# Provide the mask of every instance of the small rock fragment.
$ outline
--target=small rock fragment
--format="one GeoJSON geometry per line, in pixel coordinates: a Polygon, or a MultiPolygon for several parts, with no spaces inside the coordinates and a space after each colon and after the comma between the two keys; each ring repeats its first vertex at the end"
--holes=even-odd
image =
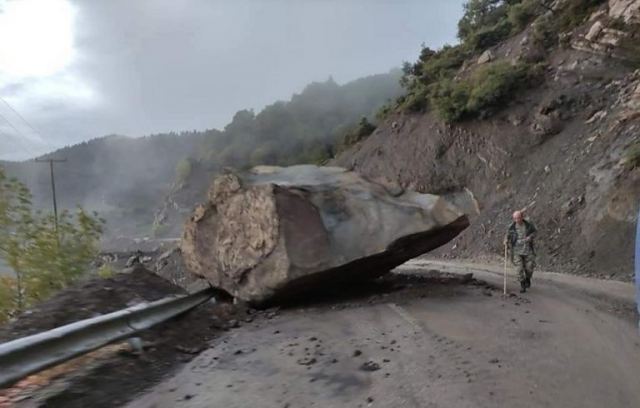
{"type": "Polygon", "coordinates": [[[318,361],[314,358],[305,358],[297,360],[297,363],[300,365],[309,366],[314,364],[318,361]]]}
{"type": "Polygon", "coordinates": [[[380,369],[380,365],[378,363],[371,361],[367,361],[361,365],[360,370],[364,371],[368,371],[371,372],[376,371],[380,369]]]}

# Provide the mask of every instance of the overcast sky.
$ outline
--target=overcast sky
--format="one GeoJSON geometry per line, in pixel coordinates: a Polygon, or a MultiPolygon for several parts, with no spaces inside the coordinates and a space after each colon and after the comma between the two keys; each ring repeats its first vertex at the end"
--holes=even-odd
{"type": "Polygon", "coordinates": [[[0,159],[24,159],[58,147],[113,133],[136,136],[162,132],[224,127],[237,110],[248,108],[257,110],[274,101],[286,99],[312,81],[324,81],[331,75],[339,83],[372,74],[385,72],[407,60],[416,60],[422,42],[433,48],[455,41],[456,23],[462,13],[462,0],[0,0],[0,159]]]}

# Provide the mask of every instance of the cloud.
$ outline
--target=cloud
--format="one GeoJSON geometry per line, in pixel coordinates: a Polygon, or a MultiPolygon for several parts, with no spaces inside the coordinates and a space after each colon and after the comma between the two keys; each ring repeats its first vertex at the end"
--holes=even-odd
{"type": "Polygon", "coordinates": [[[276,100],[286,99],[312,81],[325,79],[331,75],[340,83],[374,73],[385,72],[407,60],[416,60],[422,42],[434,48],[455,40],[456,23],[462,11],[462,0],[268,0],[126,0],[88,1],[74,0],[69,3],[73,12],[73,41],[71,62],[53,74],[10,82],[0,86],[0,93],[46,136],[46,141],[59,146],[111,133],[119,133],[134,136],[160,132],[224,127],[236,111],[245,108],[259,109],[276,100]]]}

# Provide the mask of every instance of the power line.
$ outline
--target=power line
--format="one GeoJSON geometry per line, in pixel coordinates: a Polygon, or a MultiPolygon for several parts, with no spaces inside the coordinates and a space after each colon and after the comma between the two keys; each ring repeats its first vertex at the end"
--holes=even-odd
{"type": "MultiPolygon", "coordinates": [[[[18,142],[17,145],[29,156],[35,156],[33,152],[23,143],[21,139],[18,138],[18,142]]],[[[0,131],[0,136],[6,136],[11,139],[12,135],[2,131],[0,131]]]]}
{"type": "MultiPolygon", "coordinates": [[[[22,131],[21,131],[15,126],[4,116],[1,113],[0,116],[18,135],[18,143],[19,147],[23,150],[29,155],[33,157],[37,156],[32,149],[28,147],[27,138],[22,131]]],[[[13,136],[5,132],[2,132],[2,134],[9,137],[13,136]]]]}
{"type": "Polygon", "coordinates": [[[30,129],[41,137],[45,137],[33,126],[15,109],[3,98],[0,95],[0,100],[15,114],[27,125],[30,129]]]}
{"type": "Polygon", "coordinates": [[[0,117],[16,132],[21,136],[25,137],[24,136],[23,132],[21,131],[7,119],[4,115],[0,114],[0,117]]]}
{"type": "Polygon", "coordinates": [[[16,141],[16,145],[30,157],[37,157],[38,155],[32,147],[29,142],[29,138],[25,136],[23,132],[16,128],[10,121],[0,114],[0,118],[1,118],[15,131],[14,135],[6,131],[0,131],[0,135],[4,135],[8,138],[16,141]]]}
{"type": "MultiPolygon", "coordinates": [[[[6,117],[1,114],[0,115],[9,126],[17,132],[21,138],[23,142],[22,146],[24,150],[28,150],[28,154],[33,157],[36,157],[41,154],[36,152],[30,145],[30,139],[24,132],[20,130],[6,117]]],[[[40,137],[40,143],[44,143],[44,136],[11,105],[4,98],[0,96],[0,100],[7,106],[12,113],[16,116],[35,134],[40,137]]]]}
{"type": "Polygon", "coordinates": [[[49,163],[50,173],[50,179],[51,183],[53,204],[54,216],[54,221],[56,237],[59,241],[58,232],[58,220],[57,205],[55,183],[54,168],[53,163],[60,163],[65,162],[68,160],[65,158],[63,159],[35,159],[36,162],[42,162],[49,163]]]}

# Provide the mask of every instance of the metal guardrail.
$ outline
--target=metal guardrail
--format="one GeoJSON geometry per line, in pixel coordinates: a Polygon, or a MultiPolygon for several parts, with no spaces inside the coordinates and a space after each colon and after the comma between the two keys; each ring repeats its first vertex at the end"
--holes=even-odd
{"type": "Polygon", "coordinates": [[[205,302],[213,297],[213,290],[207,289],[190,295],[166,298],[150,303],[142,303],[126,309],[69,324],[41,333],[0,344],[0,387],[6,387],[29,375],[99,348],[115,341],[125,338],[187,311],[205,302]]]}

